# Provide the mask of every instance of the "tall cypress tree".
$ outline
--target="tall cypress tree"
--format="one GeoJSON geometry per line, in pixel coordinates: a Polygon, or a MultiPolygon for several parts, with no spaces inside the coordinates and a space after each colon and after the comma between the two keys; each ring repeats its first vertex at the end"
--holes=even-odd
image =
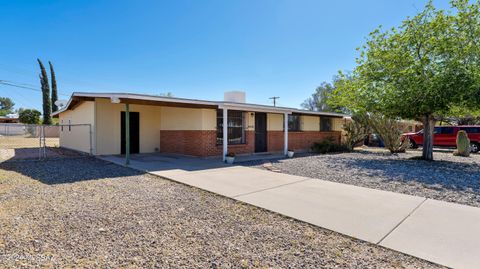
{"type": "Polygon", "coordinates": [[[54,112],[58,110],[58,108],[56,104],[54,103],[58,100],[58,96],[57,87],[56,78],[53,66],[51,62],[49,61],[50,70],[51,80],[51,101],[52,111],[54,112]]]}
{"type": "Polygon", "coordinates": [[[43,64],[40,59],[37,59],[38,62],[40,67],[41,73],[39,76],[40,80],[42,93],[43,101],[43,124],[47,125],[52,123],[51,118],[51,105],[50,94],[50,90],[47,73],[45,68],[43,64]]]}

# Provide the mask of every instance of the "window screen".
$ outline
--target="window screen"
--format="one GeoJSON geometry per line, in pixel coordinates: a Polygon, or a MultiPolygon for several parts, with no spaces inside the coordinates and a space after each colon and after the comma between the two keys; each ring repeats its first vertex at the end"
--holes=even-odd
{"type": "Polygon", "coordinates": [[[332,119],[328,117],[320,117],[320,130],[323,131],[332,131],[332,119]]]}
{"type": "Polygon", "coordinates": [[[292,114],[293,115],[288,115],[288,130],[291,131],[300,131],[300,115],[296,115],[292,114]]]}
{"type": "MultiPolygon", "coordinates": [[[[228,111],[228,144],[241,144],[246,143],[245,134],[245,119],[244,112],[238,111],[228,111]]],[[[223,144],[223,110],[217,110],[217,144],[223,144]]]]}

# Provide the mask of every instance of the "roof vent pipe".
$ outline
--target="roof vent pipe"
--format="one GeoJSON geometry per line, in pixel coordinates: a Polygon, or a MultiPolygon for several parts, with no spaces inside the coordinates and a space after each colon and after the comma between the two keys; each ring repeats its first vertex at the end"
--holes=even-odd
{"type": "Polygon", "coordinates": [[[224,100],[225,102],[244,103],[246,102],[246,93],[243,91],[229,91],[224,93],[224,100]]]}

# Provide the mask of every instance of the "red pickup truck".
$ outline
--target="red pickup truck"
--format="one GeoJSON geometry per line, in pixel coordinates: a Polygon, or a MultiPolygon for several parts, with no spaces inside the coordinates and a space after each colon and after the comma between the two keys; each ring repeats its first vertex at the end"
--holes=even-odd
{"type": "MultiPolygon", "coordinates": [[[[462,130],[466,131],[471,143],[471,152],[475,153],[479,152],[480,148],[480,126],[439,126],[434,128],[434,146],[445,147],[456,147],[456,138],[458,131],[462,130]]],[[[423,145],[423,130],[415,133],[407,133],[402,136],[409,139],[410,145],[413,148],[423,145]]]]}

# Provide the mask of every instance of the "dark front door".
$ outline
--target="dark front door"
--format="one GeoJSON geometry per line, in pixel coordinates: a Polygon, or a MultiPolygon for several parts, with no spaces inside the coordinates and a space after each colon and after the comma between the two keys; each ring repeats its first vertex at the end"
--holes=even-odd
{"type": "MultiPolygon", "coordinates": [[[[129,112],[130,138],[130,153],[135,154],[135,153],[139,153],[139,112],[129,112]]],[[[126,143],[125,120],[125,112],[121,112],[121,154],[125,154],[126,152],[126,143]]]]}
{"type": "Polygon", "coordinates": [[[266,152],[267,150],[267,118],[266,113],[255,113],[255,152],[266,152]]]}

